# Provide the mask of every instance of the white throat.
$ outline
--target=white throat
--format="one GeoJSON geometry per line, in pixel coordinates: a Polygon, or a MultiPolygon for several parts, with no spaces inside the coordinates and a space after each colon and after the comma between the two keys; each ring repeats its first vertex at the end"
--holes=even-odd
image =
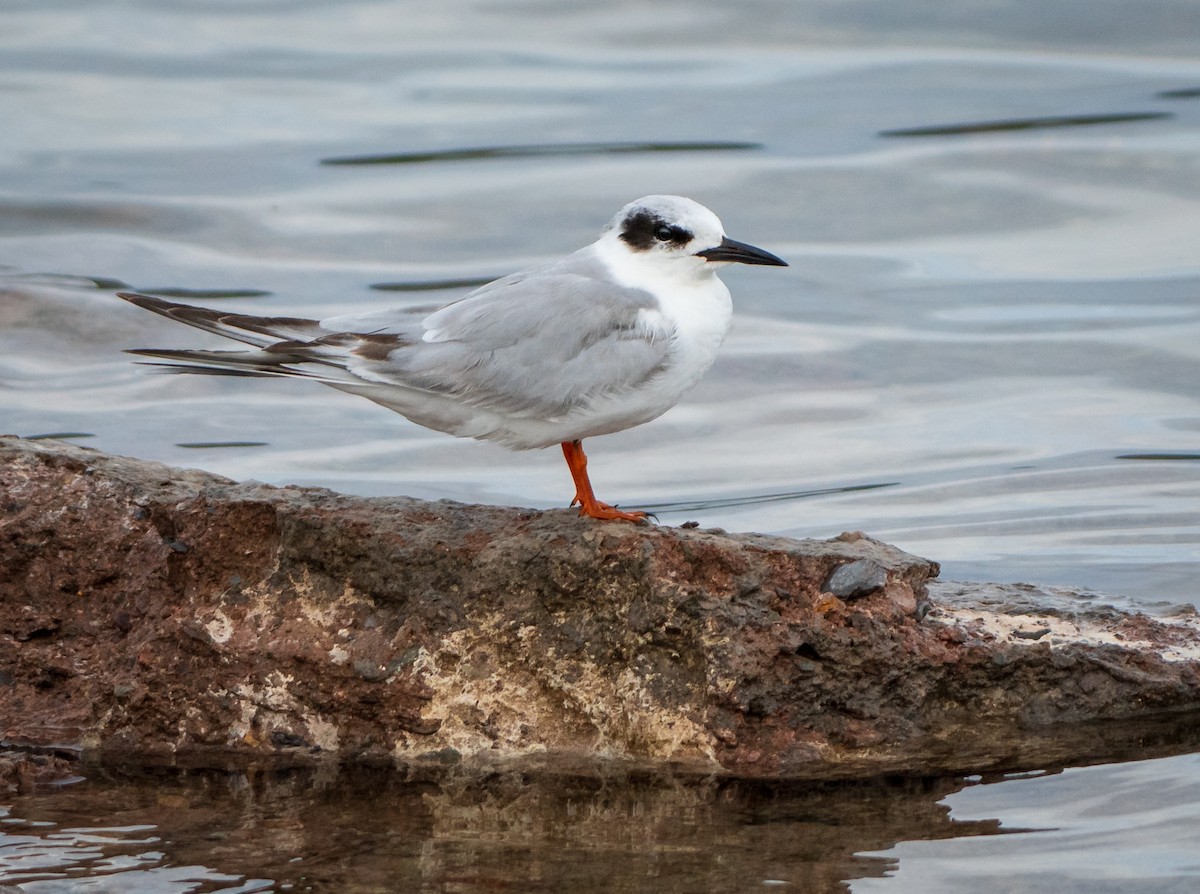
{"type": "Polygon", "coordinates": [[[716,277],[717,267],[697,258],[665,256],[651,251],[635,251],[626,246],[615,233],[609,233],[593,244],[597,254],[620,285],[631,288],[639,288],[659,294],[678,289],[708,288],[713,282],[719,282],[716,277]]]}

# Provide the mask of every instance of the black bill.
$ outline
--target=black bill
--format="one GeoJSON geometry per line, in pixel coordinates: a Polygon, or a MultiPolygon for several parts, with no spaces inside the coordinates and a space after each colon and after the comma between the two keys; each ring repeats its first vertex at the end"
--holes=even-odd
{"type": "Polygon", "coordinates": [[[774,255],[760,248],[725,237],[717,247],[700,251],[695,254],[709,261],[718,261],[733,262],[754,265],[788,266],[786,262],[774,255]]]}

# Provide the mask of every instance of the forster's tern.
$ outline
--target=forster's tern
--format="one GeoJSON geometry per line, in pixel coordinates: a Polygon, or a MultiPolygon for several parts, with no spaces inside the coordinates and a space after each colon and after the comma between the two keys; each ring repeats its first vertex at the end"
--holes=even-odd
{"type": "Polygon", "coordinates": [[[305,377],[370,399],[419,424],[457,436],[495,441],[514,450],[561,445],[574,482],[582,516],[640,521],[647,513],[620,510],[594,498],[581,439],[622,430],[650,421],[671,408],[711,365],[731,323],[731,294],[715,273],[727,263],[786,266],[784,261],[761,249],[727,238],[716,214],[692,200],[676,196],[648,196],[623,207],[596,241],[562,259],[498,279],[441,308],[406,308],[339,316],[319,321],[285,317],[260,317],[184,305],[141,294],[121,293],[119,297],[164,316],[251,345],[252,350],[138,350],[130,352],[163,360],[172,371],[224,375],[305,377]]]}

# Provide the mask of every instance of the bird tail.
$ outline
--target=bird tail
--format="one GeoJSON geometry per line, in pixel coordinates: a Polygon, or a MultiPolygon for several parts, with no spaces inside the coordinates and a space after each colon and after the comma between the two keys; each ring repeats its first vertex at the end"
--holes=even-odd
{"type": "Polygon", "coordinates": [[[127,353],[162,361],[148,363],[164,372],[253,377],[299,377],[334,384],[344,384],[351,378],[335,353],[322,349],[321,338],[331,335],[314,320],[289,317],[261,317],[181,304],[138,293],[117,293],[119,297],[135,305],[196,328],[250,345],[254,350],[232,351],[205,350],[131,349],[127,353]],[[317,368],[301,369],[298,364],[317,364],[317,368]]]}

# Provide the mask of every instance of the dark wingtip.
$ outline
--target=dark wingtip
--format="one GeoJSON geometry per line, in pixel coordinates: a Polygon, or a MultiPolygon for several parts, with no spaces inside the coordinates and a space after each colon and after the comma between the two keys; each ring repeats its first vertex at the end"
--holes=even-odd
{"type": "Polygon", "coordinates": [[[132,292],[116,292],[117,297],[145,309],[153,310],[177,306],[171,302],[158,298],[140,293],[132,292]]]}

